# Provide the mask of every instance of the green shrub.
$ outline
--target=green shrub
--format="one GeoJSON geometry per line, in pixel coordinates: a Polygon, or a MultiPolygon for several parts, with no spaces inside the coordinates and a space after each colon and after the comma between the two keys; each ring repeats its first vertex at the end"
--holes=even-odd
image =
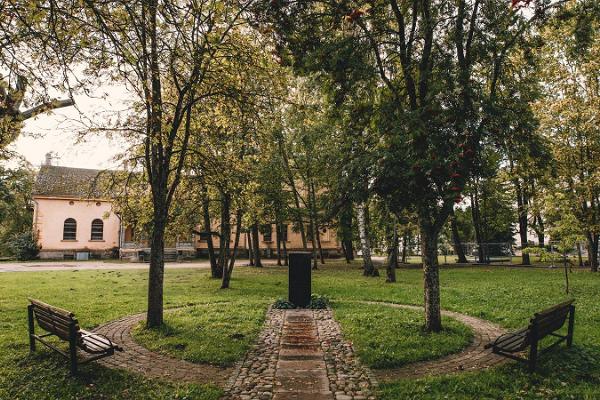
{"type": "Polygon", "coordinates": [[[311,300],[308,308],[313,309],[324,309],[328,308],[329,304],[329,298],[323,295],[313,294],[311,296],[311,300]]]}
{"type": "Polygon", "coordinates": [[[23,233],[15,234],[11,239],[9,243],[10,248],[13,255],[20,261],[32,260],[37,259],[40,249],[37,243],[37,239],[32,232],[25,232],[23,233]]]}
{"type": "Polygon", "coordinates": [[[274,303],[272,308],[277,309],[292,309],[296,308],[294,304],[284,299],[279,299],[274,303]]]}
{"type": "MultiPolygon", "coordinates": [[[[310,309],[324,309],[328,308],[329,304],[329,299],[325,296],[320,295],[316,294],[312,294],[310,302],[307,308],[310,309]]],[[[286,309],[303,308],[301,307],[297,307],[292,303],[287,300],[283,299],[279,299],[273,304],[273,308],[278,309],[286,309]]]]}

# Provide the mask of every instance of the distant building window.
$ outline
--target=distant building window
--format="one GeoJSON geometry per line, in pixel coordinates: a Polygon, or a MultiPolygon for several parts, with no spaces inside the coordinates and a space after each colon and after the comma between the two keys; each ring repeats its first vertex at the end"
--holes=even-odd
{"type": "Polygon", "coordinates": [[[101,206],[101,202],[96,202],[96,206],[101,206]]]}
{"type": "Polygon", "coordinates": [[[100,219],[95,219],[92,221],[91,228],[91,240],[103,240],[103,221],[100,219]]]}
{"type": "Polygon", "coordinates": [[[63,240],[76,240],[76,236],[77,226],[76,220],[72,218],[69,218],[64,221],[63,234],[63,240]]]}
{"type": "Polygon", "coordinates": [[[74,201],[69,201],[69,205],[74,205],[74,201]]]}
{"type": "Polygon", "coordinates": [[[272,240],[272,227],[270,224],[266,224],[261,227],[261,231],[263,235],[263,241],[267,242],[271,242],[272,240]]]}
{"type": "Polygon", "coordinates": [[[281,241],[288,241],[288,224],[281,224],[280,227],[281,241]]]}

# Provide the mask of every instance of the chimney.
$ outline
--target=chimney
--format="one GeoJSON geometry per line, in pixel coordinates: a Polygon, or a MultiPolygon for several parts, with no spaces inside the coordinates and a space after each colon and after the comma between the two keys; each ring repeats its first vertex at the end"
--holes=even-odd
{"type": "Polygon", "coordinates": [[[43,165],[50,166],[52,165],[52,153],[50,152],[45,154],[45,164],[43,165]]]}

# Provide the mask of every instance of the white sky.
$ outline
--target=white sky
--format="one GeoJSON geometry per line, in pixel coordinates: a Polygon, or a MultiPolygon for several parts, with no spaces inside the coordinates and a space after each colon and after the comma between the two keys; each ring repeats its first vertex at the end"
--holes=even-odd
{"type": "Polygon", "coordinates": [[[123,139],[118,137],[110,138],[101,133],[89,133],[80,138],[79,132],[86,132],[86,120],[100,125],[108,116],[114,116],[117,111],[125,109],[129,95],[125,88],[120,86],[102,87],[103,93],[94,93],[90,96],[84,95],[75,95],[76,107],[63,108],[26,121],[22,133],[11,148],[37,168],[44,162],[46,153],[50,152],[54,153],[53,164],[71,167],[99,169],[112,168],[118,168],[120,162],[113,159],[125,149],[125,143],[123,139]]]}

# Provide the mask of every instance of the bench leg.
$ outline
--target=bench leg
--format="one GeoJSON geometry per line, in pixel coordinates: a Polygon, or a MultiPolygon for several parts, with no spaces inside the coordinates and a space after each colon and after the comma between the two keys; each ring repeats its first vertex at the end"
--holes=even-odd
{"type": "Polygon", "coordinates": [[[529,361],[529,370],[530,372],[534,372],[536,368],[537,357],[538,351],[538,342],[536,338],[535,340],[533,340],[530,346],[529,361]]]}
{"type": "Polygon", "coordinates": [[[78,370],[77,357],[77,334],[73,324],[70,329],[71,333],[70,335],[69,346],[70,369],[72,375],[77,375],[78,370]]]}
{"type": "Polygon", "coordinates": [[[29,305],[28,308],[28,322],[29,340],[29,344],[30,352],[35,352],[36,345],[35,344],[35,339],[33,335],[35,334],[34,325],[33,305],[29,305]]]}
{"type": "Polygon", "coordinates": [[[567,342],[567,346],[570,347],[572,346],[574,329],[574,320],[575,306],[571,304],[570,309],[568,327],[567,342]]]}

